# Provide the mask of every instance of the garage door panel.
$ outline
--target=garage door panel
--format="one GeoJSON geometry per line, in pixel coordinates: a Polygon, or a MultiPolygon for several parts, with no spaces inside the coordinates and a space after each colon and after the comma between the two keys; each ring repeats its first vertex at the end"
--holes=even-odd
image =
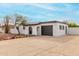
{"type": "Polygon", "coordinates": [[[41,28],[42,32],[41,30],[42,34],[43,35],[47,35],[52,36],[53,34],[53,26],[42,26],[41,28]]]}

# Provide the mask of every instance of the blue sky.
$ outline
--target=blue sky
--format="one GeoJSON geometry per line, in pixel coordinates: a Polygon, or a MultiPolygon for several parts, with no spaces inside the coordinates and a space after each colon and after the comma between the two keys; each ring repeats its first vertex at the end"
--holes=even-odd
{"type": "MultiPolygon", "coordinates": [[[[79,4],[75,3],[77,4],[73,3],[75,4],[71,3],[73,4],[69,3],[71,4],[67,3],[43,3],[37,4],[31,3],[28,3],[24,4],[0,4],[0,17],[3,17],[7,15],[12,15],[16,13],[26,16],[30,19],[29,21],[37,22],[44,21],[51,21],[56,20],[60,21],[65,20],[71,20],[76,22],[79,23],[79,4]]],[[[0,20],[1,22],[1,18],[0,20]]]]}

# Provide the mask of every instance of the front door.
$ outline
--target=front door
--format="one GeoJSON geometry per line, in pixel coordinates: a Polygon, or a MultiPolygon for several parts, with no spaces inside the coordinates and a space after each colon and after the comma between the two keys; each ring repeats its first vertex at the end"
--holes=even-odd
{"type": "Polygon", "coordinates": [[[32,27],[29,27],[29,33],[31,36],[32,32],[32,27]]]}

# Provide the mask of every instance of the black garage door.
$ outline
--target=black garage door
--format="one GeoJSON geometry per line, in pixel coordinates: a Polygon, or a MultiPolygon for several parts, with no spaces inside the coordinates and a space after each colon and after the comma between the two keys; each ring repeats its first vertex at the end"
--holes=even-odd
{"type": "Polygon", "coordinates": [[[42,35],[47,35],[52,36],[53,34],[53,26],[43,26],[42,25],[41,30],[42,35]]]}

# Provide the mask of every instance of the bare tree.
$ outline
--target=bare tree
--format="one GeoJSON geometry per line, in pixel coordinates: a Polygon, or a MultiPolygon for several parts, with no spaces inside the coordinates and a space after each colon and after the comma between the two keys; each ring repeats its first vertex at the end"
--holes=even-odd
{"type": "Polygon", "coordinates": [[[4,23],[5,33],[9,33],[10,28],[9,23],[11,19],[11,17],[9,16],[5,16],[4,19],[4,23]]]}
{"type": "Polygon", "coordinates": [[[16,18],[15,22],[16,28],[18,31],[19,36],[20,34],[19,26],[20,27],[22,25],[24,29],[26,24],[27,24],[27,20],[24,16],[20,15],[16,15],[16,16],[15,20],[16,18]]]}

